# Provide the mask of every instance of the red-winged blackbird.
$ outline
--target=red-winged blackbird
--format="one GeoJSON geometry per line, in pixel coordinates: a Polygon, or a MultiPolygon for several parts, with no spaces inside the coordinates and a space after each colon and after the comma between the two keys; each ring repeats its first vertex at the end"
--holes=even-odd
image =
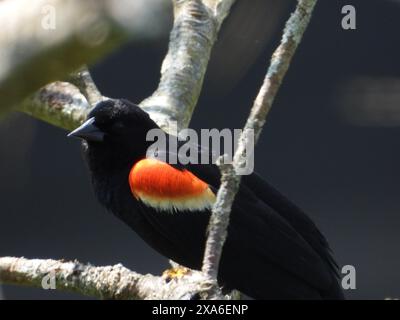
{"type": "MultiPolygon", "coordinates": [[[[90,113],[87,121],[69,135],[84,139],[84,155],[89,167],[96,196],[105,207],[127,224],[155,250],[182,265],[194,269],[200,269],[203,256],[210,210],[220,183],[220,175],[217,166],[203,164],[173,165],[145,156],[153,141],[146,141],[146,134],[150,129],[159,128],[146,112],[127,100],[109,100],[99,103],[90,113]]],[[[312,221],[299,209],[255,173],[244,177],[233,205],[227,239],[223,249],[218,278],[220,284],[225,289],[236,289],[251,297],[258,299],[342,299],[343,295],[339,285],[337,265],[331,255],[328,243],[312,221]]]]}

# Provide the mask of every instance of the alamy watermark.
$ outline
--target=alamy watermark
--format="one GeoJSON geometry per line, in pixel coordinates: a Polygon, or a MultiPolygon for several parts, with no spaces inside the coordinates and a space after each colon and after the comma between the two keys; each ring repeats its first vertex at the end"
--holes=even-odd
{"type": "Polygon", "coordinates": [[[355,290],[356,288],[356,268],[352,265],[346,265],[342,267],[341,272],[343,276],[342,277],[341,281],[341,285],[344,290],[355,290]]]}
{"type": "Polygon", "coordinates": [[[41,285],[44,290],[55,290],[56,288],[56,272],[54,271],[52,271],[42,278],[41,285]]]}
{"type": "Polygon", "coordinates": [[[44,30],[55,30],[56,28],[56,8],[53,6],[48,4],[43,6],[41,12],[43,16],[42,20],[41,21],[41,25],[44,30]]]}
{"type": "Polygon", "coordinates": [[[342,20],[342,28],[345,30],[355,30],[357,29],[356,20],[356,8],[352,5],[346,5],[342,7],[342,9],[341,13],[345,15],[343,16],[342,20]]]}
{"type": "Polygon", "coordinates": [[[153,142],[147,151],[146,157],[153,158],[171,164],[179,164],[183,165],[192,164],[216,164],[217,160],[223,155],[225,164],[232,164],[234,155],[238,148],[238,142],[241,136],[243,138],[244,152],[239,166],[235,167],[236,174],[241,175],[248,175],[254,172],[254,130],[250,129],[243,130],[241,129],[225,129],[221,130],[215,129],[201,129],[199,134],[193,129],[182,129],[177,135],[167,135],[162,129],[155,129],[149,130],[146,137],[146,141],[153,142]]]}

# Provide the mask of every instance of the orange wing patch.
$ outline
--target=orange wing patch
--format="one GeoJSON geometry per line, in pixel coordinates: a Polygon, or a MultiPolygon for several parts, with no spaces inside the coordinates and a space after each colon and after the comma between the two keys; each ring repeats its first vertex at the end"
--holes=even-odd
{"type": "Polygon", "coordinates": [[[154,159],[145,159],[136,163],[131,170],[129,176],[129,182],[131,191],[136,198],[144,202],[144,203],[157,209],[172,211],[177,210],[184,210],[197,211],[211,208],[215,200],[215,196],[206,183],[187,170],[179,170],[164,162],[154,159]]]}

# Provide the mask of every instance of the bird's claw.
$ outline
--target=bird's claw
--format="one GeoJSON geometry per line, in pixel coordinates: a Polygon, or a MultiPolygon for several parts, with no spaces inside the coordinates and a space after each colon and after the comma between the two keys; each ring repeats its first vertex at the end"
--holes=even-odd
{"type": "Polygon", "coordinates": [[[166,281],[168,282],[174,279],[178,279],[183,277],[184,276],[189,274],[190,273],[190,269],[182,266],[177,266],[179,267],[174,267],[166,270],[163,272],[162,277],[166,281]]]}

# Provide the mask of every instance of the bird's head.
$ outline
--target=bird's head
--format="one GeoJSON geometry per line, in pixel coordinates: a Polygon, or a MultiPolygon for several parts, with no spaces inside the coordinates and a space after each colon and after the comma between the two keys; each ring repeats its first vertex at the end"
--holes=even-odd
{"type": "Polygon", "coordinates": [[[88,119],[79,127],[70,133],[68,137],[76,137],[84,140],[84,146],[87,147],[87,151],[89,158],[96,158],[96,162],[102,160],[111,166],[117,167],[125,162],[130,162],[134,159],[144,157],[148,148],[152,142],[147,142],[146,139],[147,132],[152,129],[159,128],[146,112],[136,105],[127,100],[121,99],[109,99],[104,101],[99,102],[88,115],[88,119]]]}

